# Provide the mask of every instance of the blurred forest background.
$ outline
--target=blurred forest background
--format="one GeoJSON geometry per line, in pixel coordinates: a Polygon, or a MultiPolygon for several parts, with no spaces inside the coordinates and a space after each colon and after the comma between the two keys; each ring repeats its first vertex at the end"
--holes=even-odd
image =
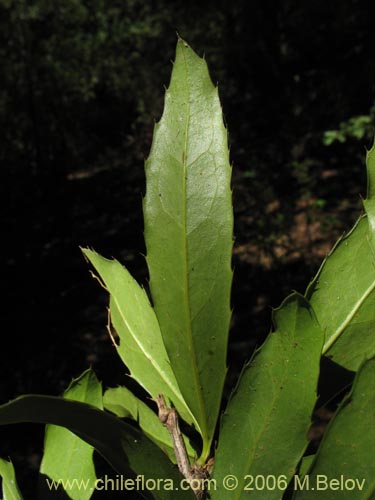
{"type": "MultiPolygon", "coordinates": [[[[2,234],[1,267],[5,298],[3,302],[0,392],[2,403],[25,392],[58,394],[90,364],[106,386],[123,383],[126,377],[106,332],[106,295],[92,279],[78,246],[89,246],[124,263],[143,285],[147,285],[141,204],[145,188],[143,164],[150,148],[154,122],[160,118],[178,31],[199,54],[205,54],[214,82],[218,82],[231,146],[235,219],[233,314],[229,362],[234,372],[269,331],[271,312],[292,289],[303,291],[338,236],[350,227],[361,211],[361,196],[366,196],[365,149],[371,146],[375,113],[374,2],[367,0],[205,0],[53,0],[0,0],[0,57],[2,72],[0,91],[2,234]]],[[[27,479],[40,461],[43,427],[28,426],[0,429],[1,456],[10,456],[27,479]]]]}

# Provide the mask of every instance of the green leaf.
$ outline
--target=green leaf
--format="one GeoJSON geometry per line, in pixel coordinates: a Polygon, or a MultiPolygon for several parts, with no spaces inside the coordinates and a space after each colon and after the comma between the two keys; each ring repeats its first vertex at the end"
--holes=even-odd
{"type": "Polygon", "coordinates": [[[226,134],[217,90],[211,82],[206,64],[183,40],[179,40],[170,85],[166,93],[164,112],[160,122],[156,126],[150,155],[146,163],[147,190],[144,202],[145,236],[152,298],[170,361],[182,393],[198,422],[203,439],[202,462],[207,457],[218,415],[226,369],[227,340],[230,318],[230,292],[232,276],[231,262],[233,220],[230,181],[231,172],[226,134]]]}
{"type": "MultiPolygon", "coordinates": [[[[41,480],[39,494],[47,494],[49,489],[46,482],[46,477],[56,481],[71,481],[75,479],[87,481],[93,487],[96,479],[96,475],[93,460],[93,448],[70,431],[60,426],[47,425],[45,434],[44,453],[40,471],[45,477],[41,480]]],[[[64,398],[71,400],[85,402],[102,410],[102,387],[92,370],[88,370],[72,382],[64,394],[64,398]]],[[[72,485],[66,493],[73,500],[88,500],[92,497],[93,490],[82,488],[79,484],[71,483],[72,485]]]]}
{"type": "Polygon", "coordinates": [[[298,500],[316,499],[318,494],[319,500],[353,499],[358,500],[368,500],[375,497],[375,463],[374,459],[375,439],[375,422],[374,418],[375,398],[375,357],[363,364],[356,376],[351,393],[342,403],[336,415],[330,423],[308,474],[308,488],[297,491],[294,498],[298,500]]]}
{"type": "Polygon", "coordinates": [[[366,162],[367,168],[367,197],[364,201],[364,206],[367,215],[369,228],[368,229],[368,237],[372,250],[375,256],[375,143],[369,152],[367,152],[366,162]]]}
{"type": "MultiPolygon", "coordinates": [[[[136,421],[145,434],[167,454],[171,461],[175,462],[175,455],[173,445],[170,434],[167,430],[161,423],[157,415],[145,404],[140,400],[130,391],[125,387],[109,388],[104,394],[103,401],[105,408],[117,415],[119,417],[129,417],[136,421]]],[[[187,451],[192,460],[196,454],[185,435],[184,438],[187,451]]]]}
{"type": "Polygon", "coordinates": [[[226,500],[247,499],[252,492],[243,490],[249,483],[249,476],[273,476],[281,480],[274,490],[265,488],[254,493],[257,499],[280,499],[302,456],[307,445],[307,433],[311,423],[311,416],[316,399],[316,392],[323,335],[311,308],[302,296],[295,293],[288,297],[274,314],[275,332],[271,333],[265,343],[245,368],[238,384],[223,416],[215,462],[214,473],[218,486],[215,499],[226,500]],[[236,476],[238,484],[234,491],[224,489],[222,478],[229,474],[236,476]]]}
{"type": "Polygon", "coordinates": [[[0,458],[0,475],[2,479],[2,493],[4,497],[4,500],[24,500],[20,492],[17,484],[16,479],[14,468],[12,463],[7,461],[0,458]]]}
{"type": "Polygon", "coordinates": [[[368,240],[368,222],[366,217],[362,217],[350,233],[338,242],[323,264],[321,268],[306,292],[306,296],[309,300],[325,333],[325,341],[322,352],[339,364],[350,370],[356,371],[367,355],[375,354],[375,274],[374,259],[368,240]]]}
{"type": "Polygon", "coordinates": [[[325,332],[325,341],[323,349],[323,353],[339,364],[350,370],[356,371],[363,361],[375,354],[375,250],[375,152],[374,147],[367,155],[368,189],[368,195],[364,203],[368,215],[361,217],[350,232],[339,240],[322,265],[316,276],[306,291],[306,296],[314,309],[318,320],[325,332]]]}
{"type": "Polygon", "coordinates": [[[121,358],[128,368],[133,378],[150,393],[154,400],[161,393],[173,402],[181,417],[190,424],[195,421],[180,392],[167,355],[156,316],[150,304],[145,290],[139,286],[129,273],[118,261],[105,259],[93,251],[86,249],[82,251],[99,274],[107,290],[110,294],[110,310],[112,323],[120,339],[120,343],[116,347],[121,358]]]}
{"type": "MultiPolygon", "coordinates": [[[[172,489],[178,487],[182,478],[176,466],[171,463],[163,452],[137,429],[110,414],[85,403],[78,402],[50,396],[26,395],[0,406],[0,425],[6,425],[24,422],[49,423],[65,427],[95,448],[117,472],[125,477],[133,478],[136,474],[144,476],[144,480],[160,480],[159,488],[155,489],[151,492],[146,489],[139,492],[147,498],[154,498],[158,500],[174,500],[177,493],[172,489]]],[[[193,500],[195,495],[190,491],[179,491],[180,499],[193,500]]]]}

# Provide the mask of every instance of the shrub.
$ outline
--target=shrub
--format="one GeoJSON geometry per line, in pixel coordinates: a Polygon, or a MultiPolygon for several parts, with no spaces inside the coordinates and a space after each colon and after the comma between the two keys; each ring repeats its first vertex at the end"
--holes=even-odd
{"type": "MultiPolygon", "coordinates": [[[[233,222],[228,145],[217,89],[212,85],[206,64],[179,38],[171,82],[166,94],[164,114],[155,129],[151,153],[146,163],[147,192],[143,204],[151,299],[117,260],[107,260],[88,248],[82,251],[109,294],[110,332],[115,348],[135,381],[150,395],[152,401],[142,401],[125,386],[103,390],[91,369],[73,382],[62,397],[25,395],[0,407],[0,423],[47,422],[44,457],[41,466],[40,497],[49,494],[58,485],[70,499],[89,499],[95,489],[103,489],[104,480],[96,477],[92,456],[94,447],[122,477],[117,489],[137,490],[143,498],[170,499],[201,498],[207,494],[214,499],[244,499],[253,493],[255,498],[280,499],[286,494],[298,500],[309,498],[370,498],[374,493],[375,462],[371,459],[375,443],[374,417],[375,381],[375,266],[375,153],[373,149],[367,155],[368,194],[364,204],[365,214],[361,216],[352,230],[338,241],[304,294],[292,293],[273,314],[273,328],[265,342],[246,365],[220,418],[225,377],[230,312],[231,260],[233,222]],[[308,433],[316,400],[322,355],[356,374],[354,384],[335,414],[315,455],[306,455],[308,433]]],[[[21,499],[11,462],[0,461],[4,497],[21,499]]]]}

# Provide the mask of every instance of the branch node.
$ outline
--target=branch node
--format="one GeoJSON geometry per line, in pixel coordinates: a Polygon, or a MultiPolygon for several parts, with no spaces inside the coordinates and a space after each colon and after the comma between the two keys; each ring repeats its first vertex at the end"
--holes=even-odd
{"type": "Polygon", "coordinates": [[[189,483],[194,492],[197,499],[199,500],[203,499],[205,491],[205,482],[209,479],[213,464],[213,459],[209,460],[206,465],[202,466],[196,463],[191,466],[183,437],[179,427],[177,410],[167,406],[163,395],[158,395],[156,399],[158,407],[158,415],[161,422],[167,429],[171,436],[177,463],[180,472],[189,483]]]}

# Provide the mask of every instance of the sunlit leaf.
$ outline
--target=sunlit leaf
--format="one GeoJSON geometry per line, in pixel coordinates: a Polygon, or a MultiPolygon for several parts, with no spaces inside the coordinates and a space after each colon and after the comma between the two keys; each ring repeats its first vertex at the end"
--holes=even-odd
{"type": "Polygon", "coordinates": [[[167,355],[156,316],[150,304],[145,290],[139,286],[129,273],[118,261],[105,259],[92,250],[84,249],[83,253],[87,257],[98,273],[110,295],[110,304],[111,320],[120,340],[116,347],[120,356],[137,382],[145,388],[154,399],[161,393],[172,401],[182,418],[189,423],[195,422],[180,392],[167,355]]]}
{"type": "Polygon", "coordinates": [[[7,461],[0,458],[0,476],[2,479],[2,490],[3,500],[24,500],[20,492],[17,484],[16,479],[14,468],[12,463],[7,461]]]}
{"type": "MultiPolygon", "coordinates": [[[[93,447],[88,444],[69,430],[59,426],[47,425],[46,428],[43,458],[40,469],[42,476],[39,487],[39,494],[45,496],[49,489],[46,478],[58,481],[70,481],[71,485],[65,495],[74,500],[89,500],[92,495],[96,477],[93,459],[93,447]],[[76,479],[87,481],[92,488],[82,488],[79,484],[72,482],[76,479]]],[[[87,369],[79,378],[74,380],[64,394],[64,398],[87,403],[102,410],[102,388],[93,371],[87,369]]]]}
{"type": "Polygon", "coordinates": [[[217,88],[211,82],[206,63],[183,40],[179,40],[170,85],[166,92],[163,116],[155,128],[151,152],[146,164],[147,189],[144,202],[145,236],[152,298],[169,358],[183,396],[197,420],[203,439],[202,461],[207,457],[218,415],[226,369],[227,340],[230,317],[231,260],[233,221],[230,181],[231,171],[229,160],[226,130],[224,126],[217,88]]]}

